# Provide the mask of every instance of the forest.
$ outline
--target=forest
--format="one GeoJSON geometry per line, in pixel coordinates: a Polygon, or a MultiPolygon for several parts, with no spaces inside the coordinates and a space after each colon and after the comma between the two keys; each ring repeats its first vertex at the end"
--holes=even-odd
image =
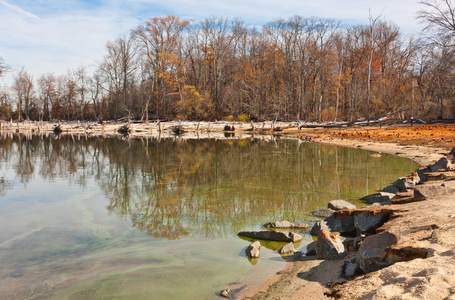
{"type": "MultiPolygon", "coordinates": [[[[84,65],[64,74],[45,73],[35,78],[24,68],[14,73],[12,86],[0,87],[0,118],[4,120],[157,120],[214,120],[261,121],[265,120],[329,122],[369,119],[395,111],[401,111],[400,117],[427,119],[455,119],[454,77],[455,65],[453,38],[455,31],[454,6],[450,0],[421,1],[422,9],[417,17],[427,26],[419,36],[404,36],[396,25],[380,16],[370,16],[368,25],[346,25],[337,20],[298,16],[270,21],[261,27],[248,25],[243,20],[212,17],[193,22],[174,16],[153,17],[132,29],[129,35],[121,35],[105,45],[105,55],[91,74],[84,65]]],[[[0,77],[11,71],[6,62],[0,56],[0,77]]]]}

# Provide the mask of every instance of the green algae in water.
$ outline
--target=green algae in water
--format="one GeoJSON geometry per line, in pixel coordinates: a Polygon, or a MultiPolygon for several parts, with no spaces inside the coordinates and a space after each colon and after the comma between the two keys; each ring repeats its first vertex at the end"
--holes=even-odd
{"type": "MultiPolygon", "coordinates": [[[[243,283],[258,284],[284,267],[285,260],[274,250],[280,245],[264,245],[260,258],[254,267],[243,254],[249,242],[238,238],[237,233],[243,230],[261,230],[261,224],[271,221],[286,219],[292,222],[310,222],[314,219],[309,212],[325,207],[331,199],[346,199],[359,206],[365,205],[357,198],[380,189],[417,168],[417,164],[409,160],[384,154],[379,157],[370,157],[372,152],[289,140],[268,141],[251,139],[217,141],[201,140],[102,139],[98,138],[76,139],[64,136],[58,139],[15,136],[1,139],[0,186],[0,225],[3,229],[0,233],[0,298],[68,299],[212,299],[221,290],[231,284],[242,287],[243,283]]],[[[302,250],[313,239],[303,230],[304,240],[298,250],[302,250]]]]}

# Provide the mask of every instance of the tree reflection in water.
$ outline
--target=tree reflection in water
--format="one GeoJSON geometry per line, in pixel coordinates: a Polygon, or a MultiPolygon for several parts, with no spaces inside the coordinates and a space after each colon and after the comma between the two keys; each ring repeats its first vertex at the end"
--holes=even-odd
{"type": "MultiPolygon", "coordinates": [[[[120,218],[131,221],[134,226],[156,238],[174,239],[195,235],[211,238],[218,238],[236,233],[244,228],[257,226],[265,221],[286,219],[292,222],[302,222],[311,220],[310,211],[325,207],[328,201],[339,198],[350,200],[385,186],[397,176],[416,168],[416,164],[408,160],[386,155],[373,159],[368,159],[369,153],[364,151],[285,139],[195,140],[173,139],[131,139],[67,136],[52,137],[13,135],[3,135],[1,141],[1,156],[3,167],[13,169],[23,185],[27,185],[37,171],[45,179],[65,178],[72,184],[84,186],[88,180],[95,180],[108,198],[107,210],[120,218]]],[[[0,196],[8,189],[8,183],[0,181],[0,196]]]]}

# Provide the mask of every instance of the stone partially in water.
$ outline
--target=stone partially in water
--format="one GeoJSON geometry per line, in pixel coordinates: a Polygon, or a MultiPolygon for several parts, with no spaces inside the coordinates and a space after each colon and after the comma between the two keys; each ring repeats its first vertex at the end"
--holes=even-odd
{"type": "Polygon", "coordinates": [[[294,247],[294,243],[290,242],[292,243],[289,243],[282,247],[279,251],[279,252],[281,255],[286,254],[293,254],[295,251],[294,247]]]}
{"type": "Polygon", "coordinates": [[[356,209],[356,206],[344,200],[333,200],[328,203],[328,208],[336,211],[341,210],[345,208],[350,209],[356,209]]]}
{"type": "Polygon", "coordinates": [[[239,232],[238,235],[244,237],[245,237],[262,240],[282,241],[285,242],[293,242],[302,240],[302,236],[298,234],[292,232],[286,231],[278,231],[271,230],[267,231],[247,231],[239,232]]]}
{"type": "Polygon", "coordinates": [[[260,249],[261,245],[259,241],[255,241],[249,245],[245,251],[247,257],[254,258],[258,258],[260,255],[260,249]]]}
{"type": "Polygon", "coordinates": [[[393,185],[390,185],[388,186],[383,189],[382,188],[382,192],[390,193],[392,194],[396,194],[400,191],[397,187],[393,185]]]}
{"type": "Polygon", "coordinates": [[[318,237],[316,244],[316,254],[318,259],[335,260],[344,258],[347,254],[344,246],[339,237],[341,235],[337,232],[330,232],[326,230],[322,230],[318,237]]]}
{"type": "Polygon", "coordinates": [[[365,196],[360,199],[361,200],[363,200],[370,204],[378,202],[382,203],[385,202],[390,202],[395,196],[396,195],[392,193],[380,192],[378,193],[377,193],[365,196]]]}
{"type": "Polygon", "coordinates": [[[230,298],[230,296],[231,290],[227,288],[227,289],[222,290],[220,293],[220,295],[226,298],[230,298]]]}
{"type": "Polygon", "coordinates": [[[288,221],[284,220],[282,221],[269,222],[263,225],[263,227],[268,228],[283,228],[281,229],[294,228],[302,229],[304,230],[309,229],[309,225],[304,223],[292,223],[288,221]]]}
{"type": "Polygon", "coordinates": [[[317,217],[324,218],[326,218],[332,216],[335,211],[335,210],[327,208],[328,209],[320,209],[312,212],[313,215],[317,217]]]}

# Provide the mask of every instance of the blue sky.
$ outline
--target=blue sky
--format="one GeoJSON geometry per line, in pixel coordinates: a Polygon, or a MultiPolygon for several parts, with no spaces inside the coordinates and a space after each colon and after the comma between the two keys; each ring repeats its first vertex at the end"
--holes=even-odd
{"type": "MultiPolygon", "coordinates": [[[[89,67],[102,59],[105,53],[104,49],[106,42],[113,40],[120,34],[126,34],[146,19],[156,16],[173,15],[196,21],[212,16],[233,18],[240,17],[248,24],[261,25],[278,18],[287,18],[293,15],[309,17],[333,18],[349,24],[367,24],[370,9],[373,16],[382,15],[386,20],[396,23],[404,33],[412,34],[419,31],[422,27],[415,18],[417,11],[422,8],[418,2],[413,0],[266,0],[231,0],[227,1],[211,0],[78,0],[0,0],[0,56],[16,71],[23,67],[37,79],[41,73],[53,72],[57,75],[64,74],[69,70],[84,65],[89,67]]],[[[11,80],[10,75],[0,80],[0,85],[11,80]]]]}

